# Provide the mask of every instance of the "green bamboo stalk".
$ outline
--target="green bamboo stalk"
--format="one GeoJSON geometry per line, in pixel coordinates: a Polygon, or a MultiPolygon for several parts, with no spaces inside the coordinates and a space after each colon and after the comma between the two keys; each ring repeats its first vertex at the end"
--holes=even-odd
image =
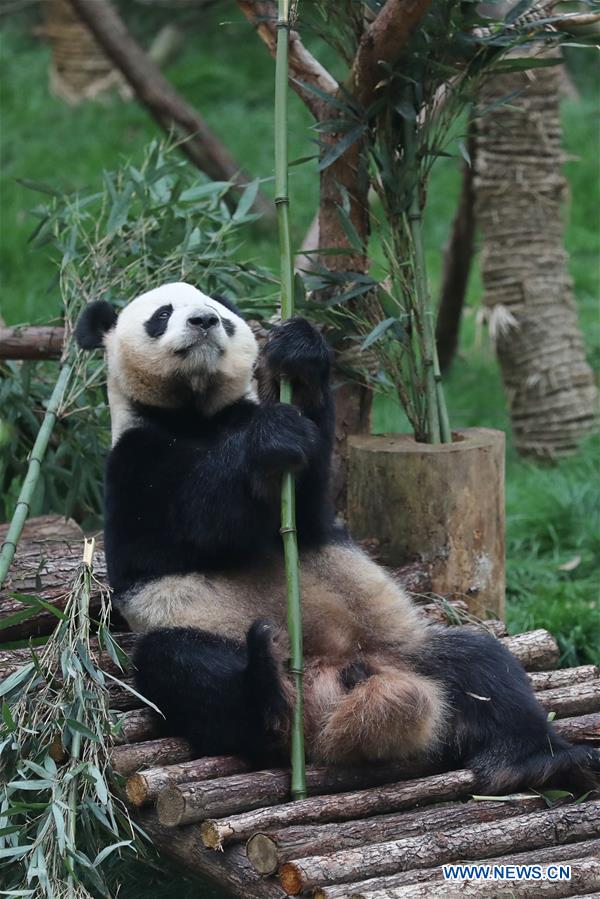
{"type": "MultiPolygon", "coordinates": [[[[302,616],[295,508],[295,485],[293,475],[288,471],[283,477],[281,497],[281,531],[284,547],[287,594],[287,617],[290,642],[290,669],[293,675],[296,694],[291,731],[291,794],[294,799],[303,799],[306,795],[303,719],[303,667],[302,616]]],[[[290,318],[294,313],[293,267],[289,215],[287,121],[289,18],[289,0],[278,0],[278,12],[275,87],[275,200],[278,224],[281,288],[281,315],[283,320],[290,318]]],[[[290,382],[281,378],[280,402],[292,403],[292,392],[290,382]]]]}
{"type": "MultiPolygon", "coordinates": [[[[417,156],[417,123],[404,116],[403,125],[403,137],[406,173],[411,194],[408,212],[408,220],[414,256],[415,306],[422,344],[422,356],[424,368],[426,395],[427,443],[438,443],[442,440],[441,435],[438,397],[434,366],[435,348],[434,336],[430,323],[429,299],[422,227],[422,216],[419,192],[419,166],[417,156]]],[[[417,114],[413,88],[409,84],[404,95],[417,114]]]]}
{"type": "Polygon", "coordinates": [[[10,566],[25,523],[29,514],[31,503],[41,470],[41,466],[56,419],[58,410],[71,374],[72,366],[64,363],[60,371],[32,450],[28,468],[15,508],[7,534],[0,553],[0,585],[4,582],[10,566]]]}

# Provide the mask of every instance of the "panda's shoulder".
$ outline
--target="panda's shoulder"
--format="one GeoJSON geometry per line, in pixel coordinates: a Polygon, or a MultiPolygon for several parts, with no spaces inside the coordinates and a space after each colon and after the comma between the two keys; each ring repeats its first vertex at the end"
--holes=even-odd
{"type": "Polygon", "coordinates": [[[160,464],[161,460],[172,452],[174,438],[169,439],[169,435],[156,426],[145,424],[129,428],[121,434],[111,449],[107,462],[107,473],[109,477],[117,475],[121,472],[140,471],[150,466],[155,467],[160,464]]]}

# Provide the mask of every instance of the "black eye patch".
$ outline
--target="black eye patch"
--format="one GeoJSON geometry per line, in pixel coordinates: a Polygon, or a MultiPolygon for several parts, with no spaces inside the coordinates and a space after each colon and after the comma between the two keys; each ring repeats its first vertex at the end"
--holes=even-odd
{"type": "Polygon", "coordinates": [[[163,335],[167,328],[169,320],[173,311],[173,307],[170,303],[157,309],[152,315],[144,324],[145,332],[152,338],[157,338],[163,335]]]}
{"type": "Polygon", "coordinates": [[[221,323],[226,333],[231,338],[235,332],[236,328],[234,323],[230,320],[221,316],[221,323]]]}

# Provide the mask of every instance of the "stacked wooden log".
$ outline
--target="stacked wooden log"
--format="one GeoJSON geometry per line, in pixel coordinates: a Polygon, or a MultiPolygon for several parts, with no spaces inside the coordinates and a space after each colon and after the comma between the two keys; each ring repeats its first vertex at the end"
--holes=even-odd
{"type": "MultiPolygon", "coordinates": [[[[96,644],[91,650],[106,672],[122,677],[125,686],[110,685],[110,702],[115,711],[114,745],[110,757],[115,779],[137,819],[158,848],[189,871],[208,876],[239,897],[273,899],[287,895],[312,895],[325,899],[411,899],[463,896],[582,896],[600,892],[600,800],[590,795],[581,803],[562,795],[551,800],[534,793],[492,798],[473,797],[475,786],[471,771],[434,771],[399,765],[373,765],[367,768],[307,767],[308,799],[289,802],[289,771],[282,769],[252,771],[242,759],[228,756],[196,759],[185,740],[162,736],[162,718],[127,689],[128,679],[96,644]],[[444,879],[442,865],[458,862],[504,865],[571,865],[571,880],[450,883],[444,879]]],[[[575,742],[600,746],[600,671],[593,665],[553,671],[560,655],[555,640],[544,629],[508,637],[501,622],[486,622],[487,626],[523,664],[541,703],[555,719],[558,731],[575,742]]],[[[45,521],[29,524],[8,585],[0,601],[0,619],[12,613],[10,590],[21,589],[60,605],[69,574],[81,557],[80,535],[75,525],[45,521]]],[[[27,648],[0,651],[0,680],[30,658],[27,648]]],[[[39,618],[15,623],[30,633],[43,633],[48,623],[39,618]]],[[[427,607],[424,612],[438,620],[456,614],[456,607],[427,607]]],[[[123,633],[116,637],[127,654],[132,651],[137,636],[123,633]]]]}

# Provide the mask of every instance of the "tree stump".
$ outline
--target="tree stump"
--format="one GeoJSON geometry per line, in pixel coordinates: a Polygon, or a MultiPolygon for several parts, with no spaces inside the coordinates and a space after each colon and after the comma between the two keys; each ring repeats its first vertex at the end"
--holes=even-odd
{"type": "Polygon", "coordinates": [[[471,613],[481,617],[502,617],[504,612],[504,433],[487,429],[470,429],[454,432],[452,444],[426,444],[416,442],[411,435],[361,436],[350,438],[350,481],[347,518],[354,539],[376,538],[379,542],[379,553],[384,564],[394,567],[420,558],[432,565],[432,591],[448,598],[465,600],[471,613]]]}

